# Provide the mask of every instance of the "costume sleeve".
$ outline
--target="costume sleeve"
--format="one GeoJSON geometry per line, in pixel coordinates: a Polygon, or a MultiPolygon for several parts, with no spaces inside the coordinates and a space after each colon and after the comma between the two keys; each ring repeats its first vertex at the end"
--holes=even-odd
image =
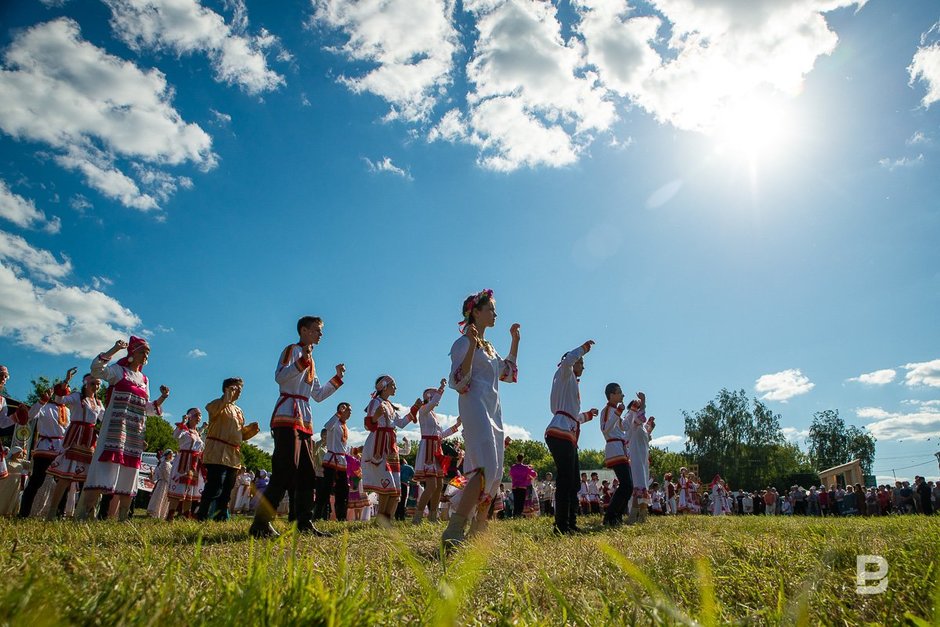
{"type": "Polygon", "coordinates": [[[576,421],[579,423],[583,424],[592,420],[594,416],[591,412],[582,412],[577,416],[576,421]]]}
{"type": "Polygon", "coordinates": [[[313,386],[310,397],[316,402],[321,402],[333,394],[337,389],[343,385],[342,379],[335,375],[326,383],[328,384],[321,386],[318,379],[314,379],[313,386]]]}
{"type": "Polygon", "coordinates": [[[514,356],[510,355],[505,358],[499,358],[500,373],[499,380],[506,383],[516,383],[518,379],[518,369],[514,356]]]}
{"type": "Polygon", "coordinates": [[[275,381],[280,385],[288,384],[295,381],[306,374],[306,369],[298,369],[296,363],[299,359],[302,350],[296,345],[290,345],[283,350],[278,362],[275,373],[275,381]]]}
{"type": "Polygon", "coordinates": [[[449,386],[461,394],[468,392],[470,387],[471,373],[462,371],[462,363],[467,354],[468,350],[471,350],[469,340],[465,335],[457,339],[451,349],[451,353],[452,364],[449,379],[449,386]]]}
{"type": "Polygon", "coordinates": [[[422,408],[422,410],[426,408],[429,412],[434,410],[438,405],[442,397],[441,393],[435,391],[431,396],[428,402],[422,408]]]}
{"type": "Polygon", "coordinates": [[[45,404],[41,401],[38,401],[32,405],[28,411],[28,418],[30,422],[36,419],[40,411],[45,404]]]}
{"type": "Polygon", "coordinates": [[[441,434],[442,439],[448,437],[457,433],[459,428],[458,425],[455,424],[450,427],[442,431],[442,436],[441,434]]]}
{"type": "Polygon", "coordinates": [[[91,362],[90,371],[91,375],[100,380],[106,381],[112,385],[116,384],[122,377],[123,372],[123,368],[117,364],[109,365],[109,359],[104,356],[104,354],[100,354],[91,362]]]}

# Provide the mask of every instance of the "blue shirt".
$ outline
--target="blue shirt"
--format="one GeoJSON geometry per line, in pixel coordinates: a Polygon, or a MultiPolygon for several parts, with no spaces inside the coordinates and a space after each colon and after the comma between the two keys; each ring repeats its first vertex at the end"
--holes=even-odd
{"type": "Polygon", "coordinates": [[[410,483],[414,475],[415,471],[414,467],[406,463],[402,463],[400,469],[400,479],[402,484],[410,483]]]}

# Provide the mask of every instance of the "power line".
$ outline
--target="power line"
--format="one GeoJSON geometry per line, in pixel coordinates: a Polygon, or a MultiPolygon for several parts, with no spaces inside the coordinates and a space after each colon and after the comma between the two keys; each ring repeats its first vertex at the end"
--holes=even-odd
{"type": "Polygon", "coordinates": [[[875,456],[879,461],[884,460],[909,459],[918,459],[923,458],[927,456],[933,457],[936,455],[933,453],[922,452],[922,453],[906,455],[896,456],[890,456],[886,457],[880,456],[875,456]]]}
{"type": "Polygon", "coordinates": [[[887,470],[874,471],[879,472],[885,473],[889,472],[894,472],[898,470],[903,470],[911,468],[917,467],[936,462],[936,460],[929,461],[916,464],[899,468],[894,468],[887,470]]]}

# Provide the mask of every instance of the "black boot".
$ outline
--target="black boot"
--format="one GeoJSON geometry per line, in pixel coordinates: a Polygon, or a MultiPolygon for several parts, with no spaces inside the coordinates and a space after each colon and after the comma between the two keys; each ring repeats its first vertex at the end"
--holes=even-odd
{"type": "Polygon", "coordinates": [[[274,528],[270,522],[260,522],[257,517],[249,529],[249,535],[258,539],[275,538],[280,535],[274,528]]]}
{"type": "Polygon", "coordinates": [[[332,534],[318,530],[313,524],[313,509],[314,505],[313,498],[313,491],[295,491],[297,503],[296,511],[297,519],[296,525],[298,533],[312,535],[318,537],[331,537],[332,534]]]}

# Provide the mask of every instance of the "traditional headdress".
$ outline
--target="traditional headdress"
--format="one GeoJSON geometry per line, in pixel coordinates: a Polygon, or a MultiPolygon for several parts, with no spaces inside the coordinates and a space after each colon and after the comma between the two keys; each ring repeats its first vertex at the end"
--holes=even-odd
{"type": "Polygon", "coordinates": [[[378,380],[375,385],[375,390],[372,395],[373,399],[378,397],[382,391],[388,387],[388,385],[394,383],[394,379],[388,375],[382,375],[378,380]]]}
{"type": "Polygon", "coordinates": [[[132,335],[129,339],[126,356],[117,362],[120,366],[129,367],[133,362],[132,355],[139,349],[144,347],[149,348],[149,344],[146,339],[140,338],[132,335]]]}
{"type": "Polygon", "coordinates": [[[485,299],[492,299],[494,294],[493,289],[484,289],[478,293],[470,296],[465,299],[462,309],[463,320],[457,324],[463,330],[469,322],[470,317],[472,310],[480,304],[485,299]]]}

